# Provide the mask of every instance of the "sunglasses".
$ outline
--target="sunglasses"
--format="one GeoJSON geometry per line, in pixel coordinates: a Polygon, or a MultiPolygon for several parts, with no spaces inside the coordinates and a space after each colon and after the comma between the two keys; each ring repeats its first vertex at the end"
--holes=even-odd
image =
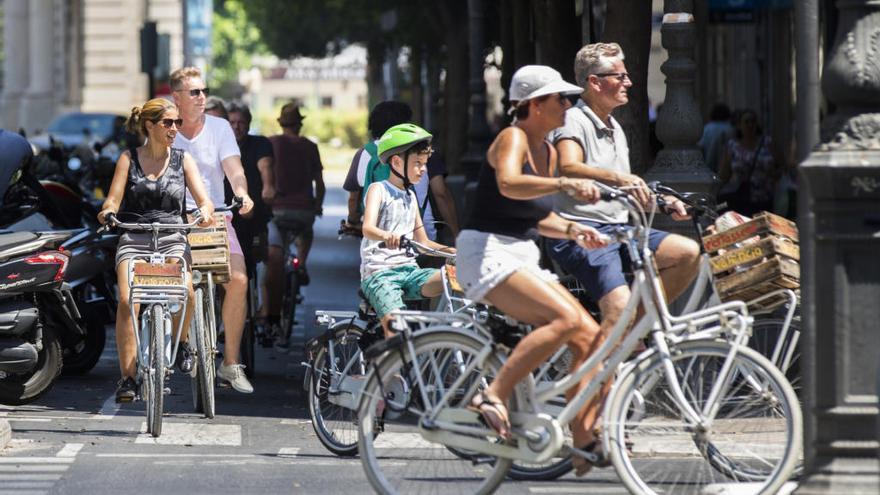
{"type": "Polygon", "coordinates": [[[206,97],[208,97],[210,93],[210,88],[206,87],[204,88],[195,88],[187,90],[176,90],[179,91],[186,92],[192,97],[198,97],[201,92],[206,97]]]}
{"type": "Polygon", "coordinates": [[[177,119],[163,118],[153,122],[161,124],[164,128],[169,129],[174,125],[178,128],[182,127],[183,123],[183,119],[179,118],[177,119]]]}
{"type": "Polygon", "coordinates": [[[623,82],[627,80],[631,80],[629,74],[625,72],[614,72],[612,73],[606,73],[594,74],[598,77],[615,77],[619,82],[623,82]]]}

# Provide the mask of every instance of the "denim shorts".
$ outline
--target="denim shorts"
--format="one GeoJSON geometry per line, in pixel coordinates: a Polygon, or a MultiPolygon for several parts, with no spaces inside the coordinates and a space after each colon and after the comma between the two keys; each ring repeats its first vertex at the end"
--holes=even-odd
{"type": "MultiPolygon", "coordinates": [[[[603,297],[614,289],[627,283],[624,273],[624,264],[625,248],[621,243],[612,243],[605,247],[594,249],[586,249],[577,245],[575,241],[550,239],[548,243],[550,256],[557,262],[564,271],[576,277],[583,286],[590,300],[597,302],[603,297]]],[[[620,227],[632,230],[632,226],[625,224],[604,224],[582,220],[580,223],[595,228],[603,233],[608,234],[620,227]]],[[[660,244],[670,233],[651,228],[649,235],[649,247],[652,252],[656,252],[660,244]]]]}
{"type": "Polygon", "coordinates": [[[421,291],[422,286],[436,273],[438,269],[428,268],[422,268],[408,264],[385,269],[374,273],[361,283],[361,289],[380,318],[392,311],[405,308],[404,299],[410,300],[423,298],[421,291]]]}

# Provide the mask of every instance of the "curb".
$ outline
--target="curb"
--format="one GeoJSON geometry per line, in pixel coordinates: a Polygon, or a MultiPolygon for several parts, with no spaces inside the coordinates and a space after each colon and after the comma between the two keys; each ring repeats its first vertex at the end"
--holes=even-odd
{"type": "Polygon", "coordinates": [[[12,435],[11,428],[8,420],[4,419],[0,419],[0,449],[4,448],[10,443],[12,435]]]}

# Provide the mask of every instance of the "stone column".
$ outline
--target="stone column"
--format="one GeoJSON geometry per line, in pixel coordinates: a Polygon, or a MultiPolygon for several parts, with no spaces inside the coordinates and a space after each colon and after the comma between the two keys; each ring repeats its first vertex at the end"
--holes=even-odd
{"type": "Polygon", "coordinates": [[[485,51],[485,9],[483,0],[468,0],[468,32],[469,54],[469,87],[470,97],[469,104],[468,147],[461,159],[463,171],[470,178],[475,178],[479,168],[485,159],[485,155],[489,142],[489,129],[486,120],[486,87],[484,79],[485,51]]]}
{"type": "MultiPolygon", "coordinates": [[[[644,176],[647,181],[658,180],[678,190],[712,192],[716,186],[716,177],[705,165],[701,152],[697,145],[702,133],[703,123],[699,107],[694,94],[694,82],[696,74],[696,64],[694,60],[694,48],[697,42],[692,0],[666,0],[661,35],[662,46],[669,52],[669,58],[660,68],[666,76],[666,96],[656,123],[657,135],[664,146],[657,156],[653,165],[644,176]]],[[[666,218],[661,216],[655,222],[659,228],[693,235],[693,228],[688,222],[662,221],[666,218]]]]}
{"type": "MultiPolygon", "coordinates": [[[[880,51],[880,3],[875,0],[838,0],[838,29],[832,50],[827,54],[821,86],[826,97],[838,110],[824,119],[821,144],[800,166],[798,223],[801,237],[802,300],[805,409],[805,472],[796,494],[877,494],[880,481],[877,428],[878,408],[877,370],[880,363],[880,332],[876,329],[880,311],[880,266],[875,259],[880,246],[880,109],[880,66],[875,62],[880,51]]],[[[799,43],[815,44],[815,40],[799,39],[799,43]]]]}
{"type": "Polygon", "coordinates": [[[26,46],[29,50],[30,67],[29,74],[29,87],[23,98],[21,120],[24,126],[29,133],[39,130],[45,130],[54,113],[53,77],[54,59],[53,18],[52,0],[30,0],[29,28],[29,42],[26,46]]]}
{"type": "Polygon", "coordinates": [[[4,65],[4,82],[2,98],[2,124],[4,129],[17,130],[22,124],[20,112],[21,106],[21,98],[28,85],[29,70],[27,49],[22,51],[21,47],[27,47],[29,26],[28,17],[28,0],[6,0],[4,4],[4,12],[3,31],[5,52],[4,65]],[[9,49],[12,47],[18,47],[18,49],[9,49]]]}

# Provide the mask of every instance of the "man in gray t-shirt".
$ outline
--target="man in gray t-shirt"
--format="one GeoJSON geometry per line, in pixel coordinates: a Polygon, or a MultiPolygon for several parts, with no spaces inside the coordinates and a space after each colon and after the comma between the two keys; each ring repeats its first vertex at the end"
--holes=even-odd
{"type": "MultiPolygon", "coordinates": [[[[551,133],[550,138],[559,153],[560,174],[570,177],[589,178],[627,190],[644,205],[649,205],[655,199],[642,178],[631,173],[626,135],[611,113],[615,108],[628,102],[627,90],[632,84],[623,62],[624,54],[617,43],[597,43],[584,46],[575,57],[575,79],[584,90],[577,105],[567,111],[565,124],[551,133]]],[[[551,257],[565,270],[577,277],[593,300],[598,302],[602,315],[601,327],[606,332],[613,327],[629,298],[630,292],[623,274],[620,244],[615,242],[604,248],[586,250],[567,240],[549,240],[551,257]]],[[[696,275],[699,262],[699,246],[686,237],[651,229],[649,247],[654,251],[669,301],[674,300],[688,287],[696,275]]],[[[602,202],[588,205],[575,202],[569,196],[560,194],[555,198],[555,208],[562,217],[592,226],[605,233],[628,222],[628,211],[616,202],[602,202]]],[[[669,197],[673,219],[686,220],[687,214],[682,203],[669,197]]]]}

